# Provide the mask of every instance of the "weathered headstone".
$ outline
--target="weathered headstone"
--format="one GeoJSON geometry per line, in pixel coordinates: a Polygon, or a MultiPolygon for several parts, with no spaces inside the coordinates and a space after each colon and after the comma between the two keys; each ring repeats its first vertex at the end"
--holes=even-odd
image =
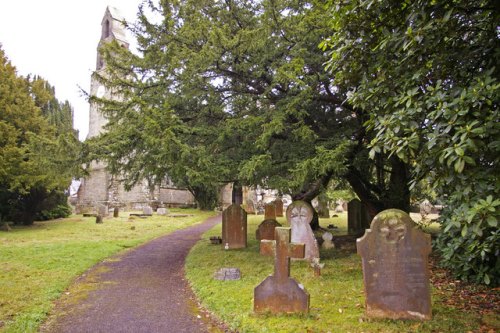
{"type": "Polygon", "coordinates": [[[365,231],[365,235],[357,240],[357,252],[362,258],[362,262],[366,303],[366,313],[368,317],[399,319],[413,319],[424,320],[431,319],[431,299],[429,283],[428,256],[431,251],[431,241],[430,236],[417,229],[415,222],[405,212],[395,209],[389,209],[378,214],[371,223],[371,228],[365,231]]]}
{"type": "Polygon", "coordinates": [[[217,271],[214,275],[214,279],[223,281],[234,280],[240,280],[241,278],[241,272],[239,268],[221,268],[221,269],[217,271]]]}
{"type": "Polygon", "coordinates": [[[254,311],[259,313],[268,311],[272,313],[293,313],[300,312],[305,313],[309,311],[309,295],[306,290],[292,278],[290,278],[290,258],[303,258],[305,253],[305,244],[290,243],[290,238],[291,228],[276,227],[275,230],[275,240],[261,240],[261,254],[268,255],[274,255],[275,259],[274,268],[274,275],[269,276],[254,289],[254,311]]]}
{"type": "Polygon", "coordinates": [[[97,208],[97,215],[100,215],[102,217],[107,217],[109,213],[109,210],[107,205],[105,205],[99,204],[97,208]]]}
{"type": "Polygon", "coordinates": [[[305,259],[312,260],[315,258],[319,258],[319,248],[315,237],[310,225],[313,217],[313,209],[309,204],[304,201],[295,201],[290,205],[288,207],[286,213],[287,220],[292,229],[291,234],[292,242],[305,244],[305,259]]]}
{"type": "Polygon", "coordinates": [[[260,241],[261,240],[274,240],[275,234],[275,228],[280,226],[282,225],[275,220],[273,219],[267,219],[262,222],[258,227],[256,231],[256,239],[260,241]]]}
{"type": "Polygon", "coordinates": [[[103,218],[102,216],[98,214],[96,217],[96,224],[102,224],[103,222],[103,218]]]}
{"type": "Polygon", "coordinates": [[[144,206],[143,209],[143,213],[141,213],[145,216],[152,216],[153,212],[153,211],[152,207],[148,206],[144,206]]]}
{"type": "Polygon", "coordinates": [[[328,232],[325,232],[322,236],[323,241],[322,246],[323,249],[330,249],[335,247],[333,241],[333,237],[332,233],[328,232]]]}
{"type": "Polygon", "coordinates": [[[274,202],[275,206],[275,211],[276,217],[282,217],[284,216],[283,211],[283,200],[281,198],[277,198],[274,202]]]}
{"type": "Polygon", "coordinates": [[[364,205],[363,205],[359,199],[352,199],[348,204],[348,233],[355,235],[362,234],[366,229],[370,228],[370,217],[368,212],[364,205]]]}
{"type": "Polygon", "coordinates": [[[256,210],[254,201],[251,199],[247,199],[246,202],[245,209],[248,215],[249,214],[256,214],[256,210]]]}
{"type": "Polygon", "coordinates": [[[230,249],[234,249],[243,248],[247,247],[247,213],[243,210],[239,204],[232,204],[226,208],[223,212],[222,217],[222,244],[225,248],[230,249]]]}
{"type": "Polygon", "coordinates": [[[265,205],[265,216],[264,218],[265,220],[270,219],[276,219],[276,207],[274,203],[274,202],[266,204],[265,205]]]}
{"type": "Polygon", "coordinates": [[[162,207],[163,208],[158,208],[157,211],[157,215],[164,216],[168,214],[168,210],[166,208],[162,207]]]}
{"type": "Polygon", "coordinates": [[[114,218],[118,218],[119,216],[119,209],[118,207],[114,207],[113,212],[113,216],[114,218]]]}

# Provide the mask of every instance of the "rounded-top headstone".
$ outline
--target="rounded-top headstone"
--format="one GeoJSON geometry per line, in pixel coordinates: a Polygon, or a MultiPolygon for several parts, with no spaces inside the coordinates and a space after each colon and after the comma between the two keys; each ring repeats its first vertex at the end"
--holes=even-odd
{"type": "Polygon", "coordinates": [[[291,234],[291,241],[297,243],[304,243],[306,247],[305,259],[311,260],[315,258],[319,258],[319,248],[315,237],[310,225],[313,218],[313,209],[310,204],[304,201],[295,201],[288,206],[286,213],[287,220],[292,229],[291,234]]]}

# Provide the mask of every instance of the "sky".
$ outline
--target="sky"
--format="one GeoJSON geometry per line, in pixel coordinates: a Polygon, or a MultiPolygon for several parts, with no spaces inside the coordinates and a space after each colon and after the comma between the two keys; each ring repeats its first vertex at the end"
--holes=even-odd
{"type": "Polygon", "coordinates": [[[88,121],[89,105],[85,98],[80,91],[80,87],[87,92],[90,88],[90,75],[95,69],[96,64],[97,48],[101,33],[101,21],[108,5],[118,8],[127,21],[134,21],[141,0],[4,0],[0,5],[0,43],[12,65],[15,66],[19,75],[37,74],[47,80],[56,89],[56,97],[60,102],[68,100],[74,109],[74,127],[79,130],[80,140],[86,139],[88,131],[88,121]]]}

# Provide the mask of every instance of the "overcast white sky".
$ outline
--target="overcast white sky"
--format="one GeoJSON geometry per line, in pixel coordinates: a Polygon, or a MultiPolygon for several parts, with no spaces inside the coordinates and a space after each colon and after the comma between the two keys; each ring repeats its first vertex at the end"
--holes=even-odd
{"type": "Polygon", "coordinates": [[[25,76],[31,73],[39,75],[49,81],[56,88],[56,97],[61,101],[68,100],[74,108],[74,125],[80,132],[80,139],[84,139],[88,131],[88,116],[89,106],[86,100],[80,93],[79,86],[88,91],[90,87],[90,76],[96,65],[96,49],[101,33],[101,21],[107,5],[117,7],[128,21],[134,21],[141,0],[3,0],[0,5],[0,43],[8,58],[17,69],[18,74],[25,76]]]}

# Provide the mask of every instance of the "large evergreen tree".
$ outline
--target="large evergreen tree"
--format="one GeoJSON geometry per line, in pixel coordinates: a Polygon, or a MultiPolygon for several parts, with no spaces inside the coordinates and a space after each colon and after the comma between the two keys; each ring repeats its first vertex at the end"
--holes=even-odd
{"type": "Polygon", "coordinates": [[[131,27],[139,43],[140,56],[133,54],[115,44],[105,49],[108,72],[100,78],[123,98],[122,102],[101,101],[110,120],[106,133],[94,144],[116,173],[126,173],[131,181],[155,174],[158,179],[168,173],[176,183],[214,188],[218,184],[229,181],[278,189],[298,199],[311,200],[324,189],[332,177],[342,177],[348,181],[373,215],[387,207],[409,208],[408,166],[396,156],[391,158],[380,154],[377,163],[368,163],[367,143],[370,139],[362,124],[369,118],[346,103],[346,89],[341,85],[335,85],[322,66],[328,57],[317,45],[332,32],[322,2],[312,1],[162,1],[156,6],[151,2],[148,10],[154,12],[155,24],[141,11],[138,25],[131,27]]]}
{"type": "MultiPolygon", "coordinates": [[[[58,127],[50,126],[51,118],[48,114],[43,114],[37,102],[46,106],[46,102],[39,101],[54,101],[53,89],[47,84],[48,89],[41,89],[35,84],[43,79],[30,80],[20,77],[3,52],[0,48],[0,213],[4,220],[11,220],[17,223],[31,224],[36,216],[43,210],[51,209],[55,205],[66,203],[65,196],[61,196],[70,184],[72,174],[77,169],[78,141],[73,130],[69,132],[56,134],[58,127]]],[[[52,115],[57,119],[57,114],[66,115],[65,104],[55,102],[59,107],[51,109],[52,115]]],[[[67,121],[63,124],[68,127],[67,121]]]]}

